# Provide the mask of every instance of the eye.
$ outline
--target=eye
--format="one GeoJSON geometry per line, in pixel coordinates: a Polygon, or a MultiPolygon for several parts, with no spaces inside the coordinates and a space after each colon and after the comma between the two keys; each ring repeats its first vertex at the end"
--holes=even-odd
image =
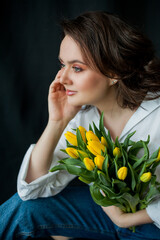
{"type": "Polygon", "coordinates": [[[60,62],[60,67],[61,69],[65,67],[65,65],[61,63],[60,62]]]}
{"type": "Polygon", "coordinates": [[[75,66],[76,67],[71,67],[73,68],[75,72],[81,72],[82,70],[82,68],[75,66]]]}

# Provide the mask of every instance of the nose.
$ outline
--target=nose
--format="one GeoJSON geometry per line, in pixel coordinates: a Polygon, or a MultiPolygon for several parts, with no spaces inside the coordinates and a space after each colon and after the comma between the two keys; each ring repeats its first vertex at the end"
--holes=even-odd
{"type": "Polygon", "coordinates": [[[63,69],[61,69],[60,83],[64,85],[71,85],[72,84],[72,80],[70,78],[69,69],[65,68],[63,69]]]}

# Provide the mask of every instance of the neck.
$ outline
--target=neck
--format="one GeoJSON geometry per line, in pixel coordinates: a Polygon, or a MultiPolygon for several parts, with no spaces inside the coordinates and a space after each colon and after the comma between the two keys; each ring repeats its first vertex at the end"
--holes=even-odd
{"type": "Polygon", "coordinates": [[[118,136],[119,137],[124,127],[131,116],[133,115],[133,113],[135,112],[128,108],[123,108],[118,105],[116,98],[116,93],[114,88],[111,93],[111,90],[109,95],[108,93],[107,96],[102,102],[100,102],[94,106],[98,107],[97,108],[100,114],[103,112],[104,114],[104,126],[109,130],[113,140],[118,136]]]}
{"type": "Polygon", "coordinates": [[[124,109],[120,107],[118,103],[117,102],[116,95],[116,91],[114,87],[111,87],[106,95],[106,97],[102,99],[103,100],[99,102],[94,106],[96,106],[100,113],[104,112],[104,116],[107,116],[111,118],[114,117],[118,116],[123,110],[124,112],[124,109]]]}

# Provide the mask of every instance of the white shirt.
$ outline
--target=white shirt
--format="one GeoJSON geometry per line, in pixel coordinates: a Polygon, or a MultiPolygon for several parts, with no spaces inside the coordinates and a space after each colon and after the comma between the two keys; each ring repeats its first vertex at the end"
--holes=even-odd
{"type": "MultiPolygon", "coordinates": [[[[148,146],[151,154],[160,146],[160,97],[159,99],[148,101],[144,101],[141,105],[131,117],[128,121],[123,130],[119,138],[119,142],[123,142],[127,135],[132,132],[136,130],[136,133],[132,136],[131,140],[135,141],[142,140],[147,140],[148,135],[150,135],[150,142],[148,146]]],[[[76,177],[65,171],[50,172],[28,184],[25,180],[27,174],[29,162],[31,153],[35,145],[33,143],[28,150],[24,158],[19,172],[17,185],[18,187],[18,193],[22,200],[35,199],[39,197],[47,197],[55,195],[65,188],[70,181],[76,177]]],[[[89,125],[93,120],[98,128],[100,116],[97,109],[93,106],[90,110],[86,111],[80,111],[70,122],[64,131],[60,139],[54,152],[51,167],[55,166],[57,163],[57,161],[67,156],[65,153],[61,152],[60,149],[66,149],[66,144],[64,134],[67,131],[72,131],[71,128],[75,129],[80,126],[82,126],[88,130],[89,130],[89,125]]],[[[160,228],[160,199],[150,204],[147,208],[147,212],[156,225],[160,228]]],[[[160,181],[160,167],[158,167],[156,171],[158,181],[160,181]]]]}

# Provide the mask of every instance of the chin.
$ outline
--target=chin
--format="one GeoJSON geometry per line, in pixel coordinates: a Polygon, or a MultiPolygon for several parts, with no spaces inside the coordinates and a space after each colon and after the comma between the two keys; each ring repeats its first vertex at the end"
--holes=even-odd
{"type": "Polygon", "coordinates": [[[76,107],[83,106],[81,105],[85,105],[87,104],[81,101],[72,100],[68,100],[68,103],[76,107]]]}
{"type": "Polygon", "coordinates": [[[77,95],[68,97],[68,103],[74,106],[78,106],[89,105],[93,105],[91,103],[93,99],[89,98],[87,95],[75,96],[77,95]]]}

